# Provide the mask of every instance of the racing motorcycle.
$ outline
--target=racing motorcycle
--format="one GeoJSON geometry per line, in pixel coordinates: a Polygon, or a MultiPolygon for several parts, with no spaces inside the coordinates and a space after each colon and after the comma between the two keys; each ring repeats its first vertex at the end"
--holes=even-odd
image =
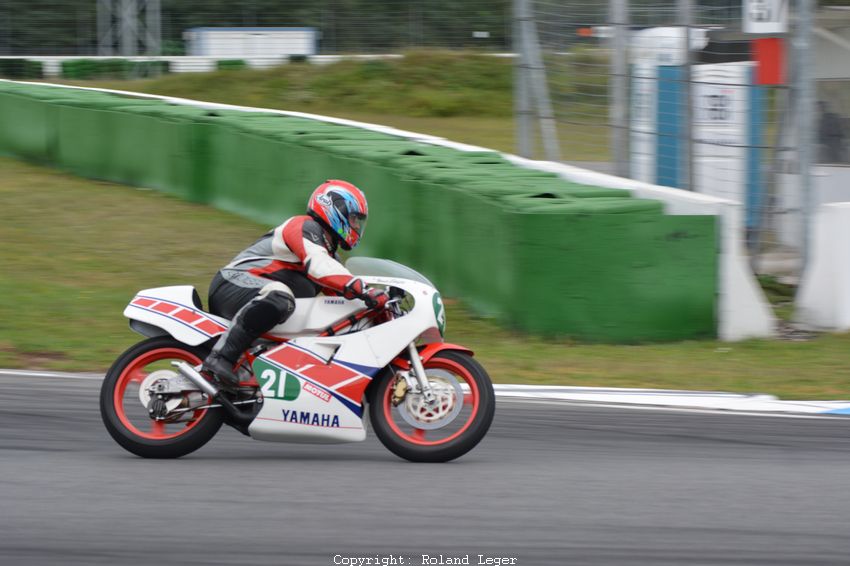
{"type": "Polygon", "coordinates": [[[446,319],[441,293],[421,274],[393,261],[370,258],[351,258],[345,266],[368,285],[384,288],[391,297],[384,309],[368,309],[363,301],[327,296],[297,300],[293,316],[256,341],[238,362],[239,387],[237,391],[224,391],[200,373],[201,363],[230,321],[204,311],[197,293],[192,286],[171,286],[140,291],[123,311],[133,330],[148,338],[127,349],[113,364],[103,382],[100,399],[101,417],[111,436],[128,451],[147,458],[175,458],[191,453],[206,444],[225,423],[256,440],[307,443],[355,442],[365,440],[367,416],[378,439],[396,455],[415,462],[443,462],[458,458],[476,446],[487,433],[495,412],[495,396],[489,376],[467,348],[443,342],[446,319]]]}

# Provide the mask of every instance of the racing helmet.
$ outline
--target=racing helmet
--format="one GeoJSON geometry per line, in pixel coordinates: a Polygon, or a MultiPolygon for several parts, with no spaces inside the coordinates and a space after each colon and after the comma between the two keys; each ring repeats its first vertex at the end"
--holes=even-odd
{"type": "Polygon", "coordinates": [[[328,228],[331,233],[335,235],[341,247],[346,250],[350,250],[357,245],[365,230],[368,211],[367,201],[362,191],[352,184],[341,180],[328,180],[316,188],[308,200],[307,213],[328,228]]]}

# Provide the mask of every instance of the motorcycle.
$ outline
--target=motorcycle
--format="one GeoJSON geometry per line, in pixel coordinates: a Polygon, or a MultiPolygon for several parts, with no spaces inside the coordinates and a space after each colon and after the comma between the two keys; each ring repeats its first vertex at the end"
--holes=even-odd
{"type": "Polygon", "coordinates": [[[391,298],[383,309],[370,309],[361,301],[332,296],[298,299],[292,317],[257,340],[236,364],[240,382],[237,392],[223,390],[200,373],[201,363],[230,321],[204,311],[195,288],[183,285],[141,290],[123,311],[132,329],[147,338],[128,349],[113,364],[104,378],[100,398],[101,417],[110,435],[126,450],[146,458],[177,458],[197,450],[214,437],[224,423],[257,440],[305,443],[341,443],[365,440],[367,418],[380,442],[399,457],[416,462],[445,462],[462,456],[482,441],[494,418],[495,396],[489,375],[466,348],[443,342],[446,319],[442,296],[428,279],[412,269],[392,261],[372,258],[351,258],[345,265],[368,285],[385,289],[391,298]]]}

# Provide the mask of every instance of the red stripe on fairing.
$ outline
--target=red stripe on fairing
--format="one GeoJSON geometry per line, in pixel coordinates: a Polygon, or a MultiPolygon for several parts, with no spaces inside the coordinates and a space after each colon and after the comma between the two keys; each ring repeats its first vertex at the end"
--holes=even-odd
{"type": "Polygon", "coordinates": [[[185,309],[182,309],[173,314],[174,317],[185,322],[189,323],[193,323],[197,321],[203,317],[199,314],[185,309]]]}
{"type": "Polygon", "coordinates": [[[206,334],[212,336],[219,334],[225,331],[226,327],[207,317],[205,313],[195,311],[188,307],[184,308],[180,305],[167,302],[144,298],[137,298],[132,301],[132,305],[152,312],[156,312],[206,334]]]}
{"type": "Polygon", "coordinates": [[[291,347],[283,347],[263,356],[283,366],[293,369],[305,364],[300,363],[301,359],[305,357],[312,359],[313,357],[301,351],[291,347]]]}
{"type": "MultiPolygon", "coordinates": [[[[314,365],[299,372],[306,377],[327,387],[332,388],[338,384],[358,376],[358,374],[344,367],[333,363],[327,365],[320,360],[321,365],[314,365]]],[[[351,399],[358,399],[358,397],[354,397],[351,399]]]]}
{"type": "Polygon", "coordinates": [[[171,304],[161,302],[152,306],[152,310],[166,314],[170,314],[179,308],[178,306],[171,304]]]}
{"type": "Polygon", "coordinates": [[[342,387],[335,389],[336,392],[353,400],[361,399],[364,391],[366,387],[371,380],[365,377],[342,387]]]}
{"type": "Polygon", "coordinates": [[[214,335],[223,332],[225,328],[217,323],[210,319],[206,319],[196,324],[195,323],[194,327],[209,335],[214,335]]]}
{"type": "Polygon", "coordinates": [[[303,262],[306,258],[306,252],[304,244],[303,224],[311,218],[305,215],[292,218],[285,225],[282,231],[281,236],[286,247],[291,251],[303,262]]]}
{"type": "MultiPolygon", "coordinates": [[[[317,383],[330,388],[338,384],[361,375],[349,369],[332,362],[330,365],[320,358],[310,353],[291,346],[285,346],[263,357],[265,357],[317,383]]],[[[359,396],[352,398],[359,400],[359,396]]]]}

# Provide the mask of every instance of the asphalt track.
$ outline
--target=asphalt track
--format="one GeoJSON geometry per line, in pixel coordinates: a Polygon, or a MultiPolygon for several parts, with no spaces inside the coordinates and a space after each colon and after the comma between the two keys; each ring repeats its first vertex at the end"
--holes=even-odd
{"type": "Polygon", "coordinates": [[[351,557],[401,557],[405,564],[422,564],[422,554],[480,561],[478,555],[516,558],[515,564],[690,565],[715,564],[813,565],[850,563],[850,419],[774,417],[599,407],[500,400],[494,425],[485,441],[466,457],[449,464],[421,465],[402,462],[371,437],[363,444],[322,447],[255,442],[227,428],[201,451],[177,461],[147,461],[126,453],[105,433],[97,409],[97,379],[18,378],[1,376],[0,393],[0,564],[205,564],[330,565],[351,557]]]}

